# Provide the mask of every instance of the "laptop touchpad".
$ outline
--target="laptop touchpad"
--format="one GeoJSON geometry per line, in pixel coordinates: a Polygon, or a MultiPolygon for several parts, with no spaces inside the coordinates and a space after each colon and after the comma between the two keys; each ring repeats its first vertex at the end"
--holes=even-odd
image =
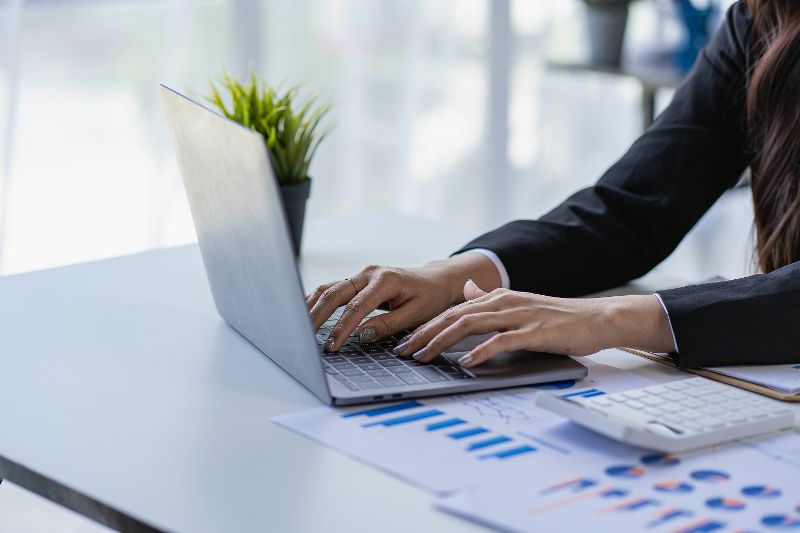
{"type": "MultiPolygon", "coordinates": [[[[551,354],[520,350],[509,352],[502,352],[489,360],[468,370],[478,377],[508,377],[530,372],[541,371],[545,361],[551,364],[556,360],[563,360],[563,356],[551,354]]],[[[495,336],[499,332],[492,332],[487,334],[470,336],[460,341],[443,352],[442,357],[457,365],[460,358],[479,345],[495,336]]]]}

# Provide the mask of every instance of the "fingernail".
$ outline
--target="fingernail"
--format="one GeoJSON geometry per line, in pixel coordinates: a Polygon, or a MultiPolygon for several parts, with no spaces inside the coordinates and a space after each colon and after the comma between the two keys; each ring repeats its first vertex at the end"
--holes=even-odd
{"type": "Polygon", "coordinates": [[[467,354],[458,360],[458,364],[462,366],[467,366],[471,363],[473,359],[471,355],[467,354]]]}
{"type": "Polygon", "coordinates": [[[402,343],[395,347],[392,351],[393,354],[398,355],[402,355],[402,354],[406,349],[408,345],[407,343],[402,343]]]}
{"type": "Polygon", "coordinates": [[[326,341],[325,344],[325,350],[330,352],[334,350],[333,349],[335,343],[335,339],[331,336],[329,336],[326,341]]]}
{"type": "Polygon", "coordinates": [[[400,344],[406,344],[411,337],[412,336],[411,332],[400,339],[400,344]]]}
{"type": "Polygon", "coordinates": [[[376,337],[376,329],[372,327],[368,327],[363,329],[359,329],[358,335],[360,343],[368,343],[373,341],[376,337]]]}
{"type": "Polygon", "coordinates": [[[424,348],[414,353],[412,357],[416,361],[417,361],[422,358],[425,357],[427,349],[425,348],[424,348]]]}

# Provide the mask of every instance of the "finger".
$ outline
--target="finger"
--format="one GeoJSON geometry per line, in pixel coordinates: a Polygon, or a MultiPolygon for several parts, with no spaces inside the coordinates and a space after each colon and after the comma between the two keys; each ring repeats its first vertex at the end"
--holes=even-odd
{"type": "Polygon", "coordinates": [[[378,341],[388,336],[413,327],[419,323],[419,311],[414,305],[408,304],[396,308],[390,312],[380,314],[369,319],[358,327],[359,335],[359,341],[363,343],[374,342],[378,341]]]}
{"type": "Polygon", "coordinates": [[[312,308],[310,312],[315,332],[319,329],[324,322],[330,318],[337,308],[349,302],[357,294],[353,284],[350,280],[343,280],[335,283],[327,289],[322,292],[317,301],[312,308]]]}
{"type": "Polygon", "coordinates": [[[490,294],[467,302],[462,303],[443,312],[415,330],[413,334],[400,345],[395,348],[394,353],[400,356],[410,356],[415,353],[426,345],[440,332],[465,314],[483,312],[496,311],[498,304],[491,299],[490,294]]]}
{"type": "Polygon", "coordinates": [[[323,292],[335,284],[337,282],[331,282],[319,286],[310,294],[306,296],[306,302],[308,310],[310,311],[319,299],[323,292]]]}
{"type": "Polygon", "coordinates": [[[464,286],[463,290],[463,294],[466,301],[474,300],[475,299],[488,294],[487,292],[479,288],[472,279],[468,279],[464,286]]]}
{"type": "Polygon", "coordinates": [[[482,363],[503,352],[525,349],[528,343],[530,334],[519,330],[500,333],[476,347],[469,353],[464,356],[458,361],[461,366],[468,368],[473,367],[482,363]]]}
{"type": "Polygon", "coordinates": [[[459,341],[470,335],[487,333],[500,330],[506,330],[516,326],[515,316],[519,316],[513,311],[502,311],[498,312],[491,312],[471,313],[461,317],[439,333],[424,347],[412,356],[417,362],[429,362],[439,355],[446,349],[454,345],[459,341]]]}
{"type": "Polygon", "coordinates": [[[347,304],[339,320],[332,330],[325,344],[325,349],[329,351],[336,351],[345,343],[348,337],[368,314],[375,310],[382,303],[393,298],[396,294],[397,288],[383,283],[373,282],[358,293],[347,304]]]}

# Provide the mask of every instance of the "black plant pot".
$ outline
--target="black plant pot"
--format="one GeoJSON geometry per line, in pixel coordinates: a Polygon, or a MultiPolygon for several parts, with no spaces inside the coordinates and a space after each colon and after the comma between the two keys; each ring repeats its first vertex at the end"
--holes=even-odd
{"type": "Polygon", "coordinates": [[[288,185],[280,185],[280,191],[294,249],[296,256],[300,255],[301,244],[306,206],[307,201],[310,195],[311,179],[307,179],[301,183],[288,185]]]}

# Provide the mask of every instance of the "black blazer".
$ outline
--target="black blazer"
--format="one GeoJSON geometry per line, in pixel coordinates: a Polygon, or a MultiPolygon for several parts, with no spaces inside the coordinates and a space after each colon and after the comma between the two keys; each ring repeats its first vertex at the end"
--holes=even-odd
{"type": "MultiPolygon", "coordinates": [[[[670,254],[687,233],[728,187],[733,186],[753,158],[746,148],[745,95],[751,63],[752,17],[741,2],[730,7],[723,25],[698,60],[666,111],[593,186],[578,192],[538,220],[517,220],[473,240],[460,251],[483,247],[496,253],[507,268],[512,289],[559,296],[576,296],[618,286],[645,274],[670,254]]],[[[755,363],[783,363],[800,361],[800,264],[796,263],[768,274],[659,292],[668,312],[679,352],[674,357],[682,367],[755,363]]]]}

